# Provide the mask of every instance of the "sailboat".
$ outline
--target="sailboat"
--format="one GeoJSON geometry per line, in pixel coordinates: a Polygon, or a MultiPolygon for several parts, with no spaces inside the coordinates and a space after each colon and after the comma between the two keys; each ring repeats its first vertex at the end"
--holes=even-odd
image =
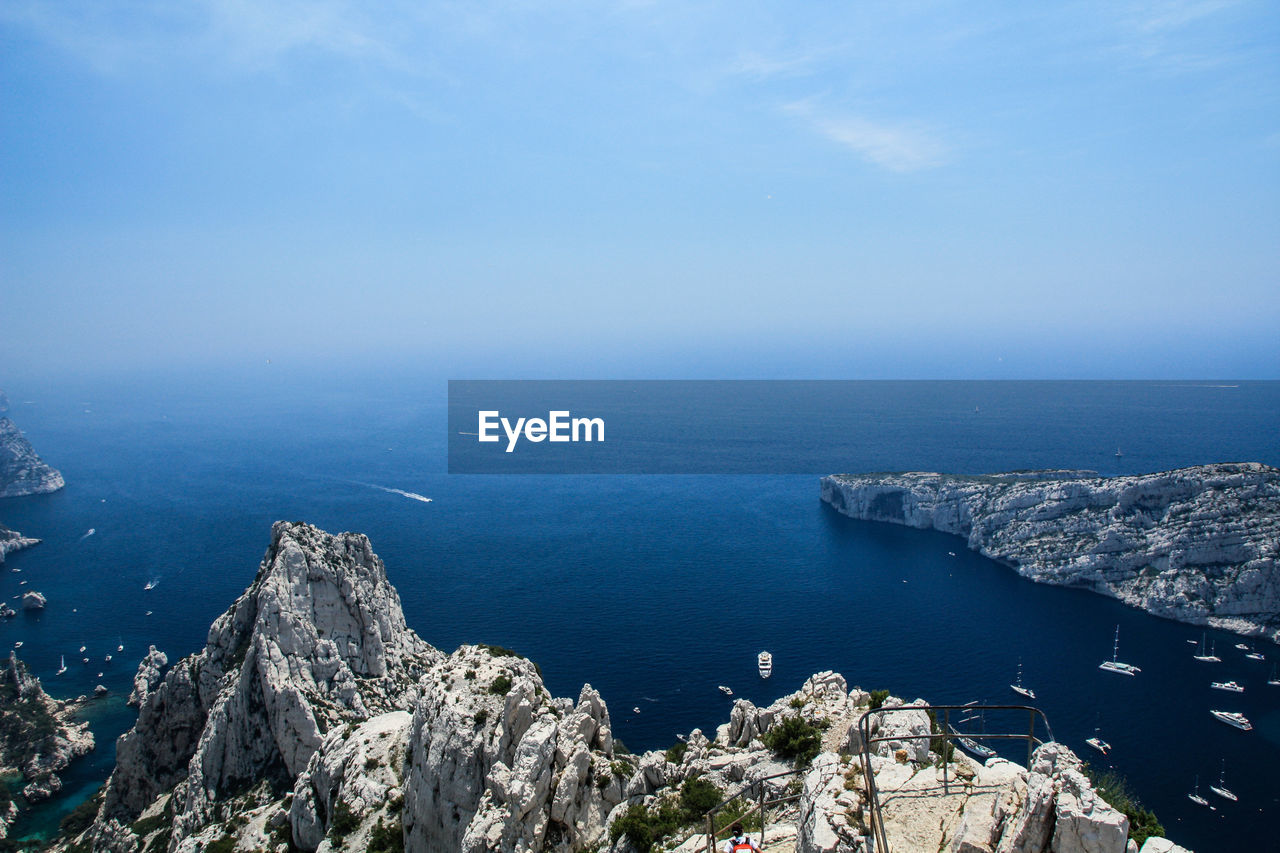
{"type": "Polygon", "coordinates": [[[1022,666],[1021,659],[1019,658],[1016,682],[1010,686],[1013,691],[1029,699],[1036,699],[1035,694],[1033,690],[1022,685],[1022,666]]]}
{"type": "MultiPolygon", "coordinates": [[[[995,750],[968,737],[961,733],[955,726],[950,726],[951,732],[966,751],[984,761],[997,755],[995,750]]],[[[958,722],[962,724],[977,719],[980,723],[981,734],[985,736],[985,715],[983,711],[979,711],[977,715],[962,717],[958,722]]],[[[977,704],[977,699],[965,704],[971,706],[977,704]]]]}
{"type": "Polygon", "coordinates": [[[1202,633],[1202,639],[1200,644],[1199,653],[1193,656],[1195,660],[1206,662],[1221,662],[1221,659],[1215,655],[1211,640],[1210,651],[1206,654],[1205,648],[1205,637],[1202,633]]]}
{"type": "Polygon", "coordinates": [[[58,669],[56,674],[60,675],[66,672],[67,668],[65,662],[65,655],[62,655],[60,659],[60,668],[58,669]]]}
{"type": "Polygon", "coordinates": [[[1267,682],[1268,685],[1275,686],[1280,686],[1280,676],[1277,672],[1277,667],[1274,663],[1271,675],[1267,682]]]}
{"type": "Polygon", "coordinates": [[[1209,806],[1209,802],[1198,793],[1198,774],[1195,778],[1195,783],[1194,792],[1187,795],[1188,798],[1193,802],[1203,806],[1209,806]]]}
{"type": "Polygon", "coordinates": [[[1100,752],[1105,756],[1110,752],[1111,745],[1100,738],[1100,726],[1096,724],[1094,735],[1086,740],[1087,744],[1100,752]]]}
{"type": "Polygon", "coordinates": [[[1119,627],[1117,623],[1113,648],[1113,658],[1109,661],[1105,661],[1099,665],[1100,669],[1107,671],[1133,676],[1140,672],[1140,668],[1134,665],[1118,661],[1118,639],[1119,627]]]}
{"type": "Polygon", "coordinates": [[[1211,785],[1210,790],[1216,794],[1226,799],[1233,801],[1238,801],[1238,796],[1225,787],[1225,759],[1223,759],[1219,783],[1217,786],[1211,785]]]}

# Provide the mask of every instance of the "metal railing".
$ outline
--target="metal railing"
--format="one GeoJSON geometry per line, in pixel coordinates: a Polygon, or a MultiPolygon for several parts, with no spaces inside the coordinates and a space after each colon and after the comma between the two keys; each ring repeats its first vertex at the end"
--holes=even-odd
{"type": "Polygon", "coordinates": [[[767,782],[784,777],[802,777],[808,770],[792,770],[763,777],[745,786],[736,793],[722,801],[706,813],[707,829],[707,853],[715,853],[716,836],[726,833],[737,822],[746,823],[751,816],[758,812],[761,820],[759,845],[763,846],[765,830],[767,823],[767,808],[799,800],[801,796],[800,791],[769,798],[767,782]],[[732,803],[749,799],[747,797],[754,797],[752,806],[745,812],[736,816],[718,829],[715,826],[715,816],[732,803]]]}
{"type": "Polygon", "coordinates": [[[964,733],[963,737],[972,740],[1024,740],[1027,746],[1027,769],[1031,766],[1032,756],[1036,747],[1054,740],[1047,718],[1039,709],[1025,705],[968,705],[908,705],[870,710],[862,715],[857,723],[861,742],[860,754],[873,839],[877,853],[889,853],[889,846],[879,802],[879,797],[871,762],[874,745],[886,742],[941,738],[944,743],[942,751],[943,786],[944,794],[949,793],[949,760],[954,741],[961,735],[953,731],[950,722],[950,712],[957,711],[964,713],[994,711],[1025,711],[1028,715],[1028,727],[1026,733],[964,733]],[[932,712],[931,728],[938,727],[939,731],[926,734],[896,734],[870,737],[870,720],[875,715],[912,711],[932,712]],[[1046,738],[1043,742],[1035,735],[1037,717],[1043,722],[1046,738]],[[943,715],[941,721],[936,718],[939,712],[943,715]]]}

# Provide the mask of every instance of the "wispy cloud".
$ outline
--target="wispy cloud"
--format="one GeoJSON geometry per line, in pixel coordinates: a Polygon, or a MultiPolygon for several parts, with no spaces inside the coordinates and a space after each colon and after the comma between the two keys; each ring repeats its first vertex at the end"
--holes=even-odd
{"type": "Polygon", "coordinates": [[[819,110],[810,99],[787,104],[783,110],[804,120],[817,132],[847,148],[869,163],[894,172],[911,172],[938,167],[945,163],[949,152],[947,146],[931,131],[913,124],[883,122],[860,116],[845,114],[830,114],[819,110]]]}

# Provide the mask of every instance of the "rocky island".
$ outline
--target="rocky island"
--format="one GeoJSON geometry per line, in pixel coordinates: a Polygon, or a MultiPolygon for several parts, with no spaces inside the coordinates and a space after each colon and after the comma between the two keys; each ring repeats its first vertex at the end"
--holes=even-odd
{"type": "Polygon", "coordinates": [[[1091,589],[1162,617],[1280,640],[1280,470],[1257,463],[1205,465],[1158,473],[1104,478],[1093,472],[1066,471],[1018,472],[975,477],[932,473],[833,475],[821,479],[821,499],[851,518],[943,531],[963,537],[970,549],[1014,568],[1020,575],[1039,582],[1091,589]]]}
{"type": "Polygon", "coordinates": [[[52,492],[64,487],[63,475],[42,461],[26,437],[7,416],[8,404],[7,398],[0,390],[0,497],[12,497],[52,492]]]}
{"type": "Polygon", "coordinates": [[[6,836],[9,827],[19,814],[21,806],[47,798],[61,789],[62,783],[58,775],[72,760],[93,750],[95,742],[87,722],[76,720],[74,715],[88,700],[84,697],[68,701],[54,700],[45,693],[39,680],[30,675],[25,665],[11,652],[0,679],[0,780],[0,839],[6,836]]]}
{"type": "MultiPolygon", "coordinates": [[[[137,725],[118,740],[116,769],[53,847],[63,851],[320,851],[415,851],[528,851],[646,853],[655,842],[687,852],[706,848],[699,815],[724,797],[757,783],[793,800],[769,821],[770,850],[814,853],[867,851],[869,815],[862,767],[875,774],[892,849],[1083,853],[1138,851],[1126,818],[1095,791],[1072,752],[1056,742],[1042,745],[1027,769],[998,757],[980,763],[940,748],[935,722],[915,703],[851,688],[838,673],[822,673],[765,709],[740,699],[712,738],[695,729],[669,750],[630,755],[614,740],[608,707],[597,691],[585,684],[576,699],[551,697],[534,663],[501,647],[468,644],[448,654],[431,647],[405,624],[399,598],[365,536],[349,533],[331,535],[303,523],[275,523],[269,547],[250,588],[211,626],[204,649],[173,664],[153,649],[139,668],[137,725]],[[904,709],[873,725],[874,746],[863,743],[856,721],[873,706],[904,709]],[[953,782],[945,793],[938,784],[944,765],[953,782]]],[[[1148,852],[1181,849],[1153,837],[1142,848],[1148,852]]]]}
{"type": "Polygon", "coordinates": [[[39,543],[40,540],[24,536],[20,533],[0,524],[0,565],[3,564],[7,554],[39,543]]]}

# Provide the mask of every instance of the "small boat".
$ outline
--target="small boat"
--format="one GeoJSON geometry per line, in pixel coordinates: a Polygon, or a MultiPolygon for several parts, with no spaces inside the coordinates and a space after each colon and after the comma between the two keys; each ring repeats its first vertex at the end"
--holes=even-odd
{"type": "Polygon", "coordinates": [[[1198,790],[1198,774],[1196,777],[1195,785],[1193,793],[1189,793],[1187,796],[1191,801],[1199,805],[1206,806],[1206,807],[1210,805],[1206,799],[1199,795],[1198,790]]]}
{"type": "Polygon", "coordinates": [[[65,655],[60,656],[60,668],[58,669],[56,674],[59,675],[64,674],[67,670],[65,662],[65,655]]]}
{"type": "Polygon", "coordinates": [[[1280,686],[1280,676],[1277,672],[1277,666],[1273,663],[1273,669],[1270,677],[1267,682],[1268,685],[1273,686],[1280,686]]]}
{"type": "Polygon", "coordinates": [[[1247,644],[1243,643],[1236,643],[1235,648],[1243,651],[1247,651],[1251,648],[1247,644]]]}
{"type": "Polygon", "coordinates": [[[148,616],[152,615],[153,611],[151,610],[149,610],[145,612],[145,615],[148,616]]]}
{"type": "Polygon", "coordinates": [[[85,657],[82,660],[83,664],[87,665],[89,662],[89,658],[85,657]]]}
{"type": "Polygon", "coordinates": [[[1225,682],[1211,682],[1211,688],[1231,692],[1240,693],[1244,693],[1244,688],[1235,681],[1229,681],[1225,682]]]}
{"type": "Polygon", "coordinates": [[[1105,661],[1099,665],[1100,669],[1107,671],[1133,676],[1140,672],[1140,668],[1134,665],[1118,661],[1118,639],[1119,627],[1117,624],[1115,633],[1115,637],[1113,645],[1113,658],[1109,661],[1105,661]]]}
{"type": "Polygon", "coordinates": [[[767,679],[772,675],[772,669],[773,661],[771,653],[767,651],[761,651],[757,657],[759,677],[767,679]]]}
{"type": "Polygon", "coordinates": [[[951,733],[963,749],[978,758],[984,761],[995,756],[996,752],[991,748],[981,744],[962,734],[952,726],[950,729],[951,733]]]}
{"type": "Polygon", "coordinates": [[[111,654],[107,654],[104,658],[105,662],[109,662],[113,659],[111,654]]]}
{"type": "Polygon", "coordinates": [[[1117,449],[1114,455],[1117,458],[1122,458],[1123,454],[1120,448],[1117,448],[1117,449]]]}
{"type": "Polygon", "coordinates": [[[1022,668],[1021,659],[1019,659],[1017,674],[1015,683],[1010,685],[1011,689],[1018,694],[1030,699],[1036,699],[1035,694],[1033,690],[1022,685],[1022,668]]]}
{"type": "Polygon", "coordinates": [[[18,649],[22,647],[24,645],[24,641],[19,640],[14,643],[14,649],[18,649]]]}
{"type": "Polygon", "coordinates": [[[1238,801],[1238,796],[1228,789],[1225,785],[1225,758],[1222,761],[1222,770],[1220,776],[1219,785],[1210,785],[1210,790],[1219,796],[1232,801],[1238,801]]]}
{"type": "Polygon", "coordinates": [[[1197,641],[1193,639],[1188,639],[1187,638],[1186,643],[1193,645],[1199,645],[1199,641],[1197,641]]]}
{"type": "Polygon", "coordinates": [[[1206,655],[1205,644],[1205,639],[1203,635],[1200,644],[1199,653],[1193,656],[1196,660],[1204,662],[1221,662],[1221,659],[1214,654],[1214,650],[1212,645],[1212,641],[1208,652],[1206,655]]]}
{"type": "Polygon", "coordinates": [[[634,707],[633,708],[633,713],[637,714],[641,713],[641,709],[637,706],[636,706],[634,707]]]}
{"type": "Polygon", "coordinates": [[[1264,654],[1256,651],[1251,651],[1246,653],[1245,657],[1252,660],[1263,661],[1266,659],[1264,654]]]}
{"type": "Polygon", "coordinates": [[[79,649],[79,653],[84,653],[86,650],[86,646],[82,645],[79,649]]]}
{"type": "Polygon", "coordinates": [[[121,643],[117,645],[117,652],[120,653],[124,651],[124,646],[121,641],[121,643]]]}
{"type": "Polygon", "coordinates": [[[1090,746],[1096,749],[1104,755],[1108,755],[1111,746],[1099,737],[1095,736],[1087,739],[1086,743],[1090,746]]]}
{"type": "Polygon", "coordinates": [[[957,554],[953,551],[948,551],[948,555],[952,557],[955,557],[956,555],[957,554]]]}
{"type": "Polygon", "coordinates": [[[144,592],[152,589],[157,585],[158,581],[153,579],[148,581],[144,586],[144,592]]]}
{"type": "Polygon", "coordinates": [[[718,688],[724,695],[729,696],[733,696],[733,691],[728,687],[721,684],[718,688]]]}
{"type": "Polygon", "coordinates": [[[1236,712],[1231,712],[1210,709],[1210,714],[1220,721],[1244,731],[1252,731],[1253,727],[1249,720],[1243,714],[1236,712]]]}

